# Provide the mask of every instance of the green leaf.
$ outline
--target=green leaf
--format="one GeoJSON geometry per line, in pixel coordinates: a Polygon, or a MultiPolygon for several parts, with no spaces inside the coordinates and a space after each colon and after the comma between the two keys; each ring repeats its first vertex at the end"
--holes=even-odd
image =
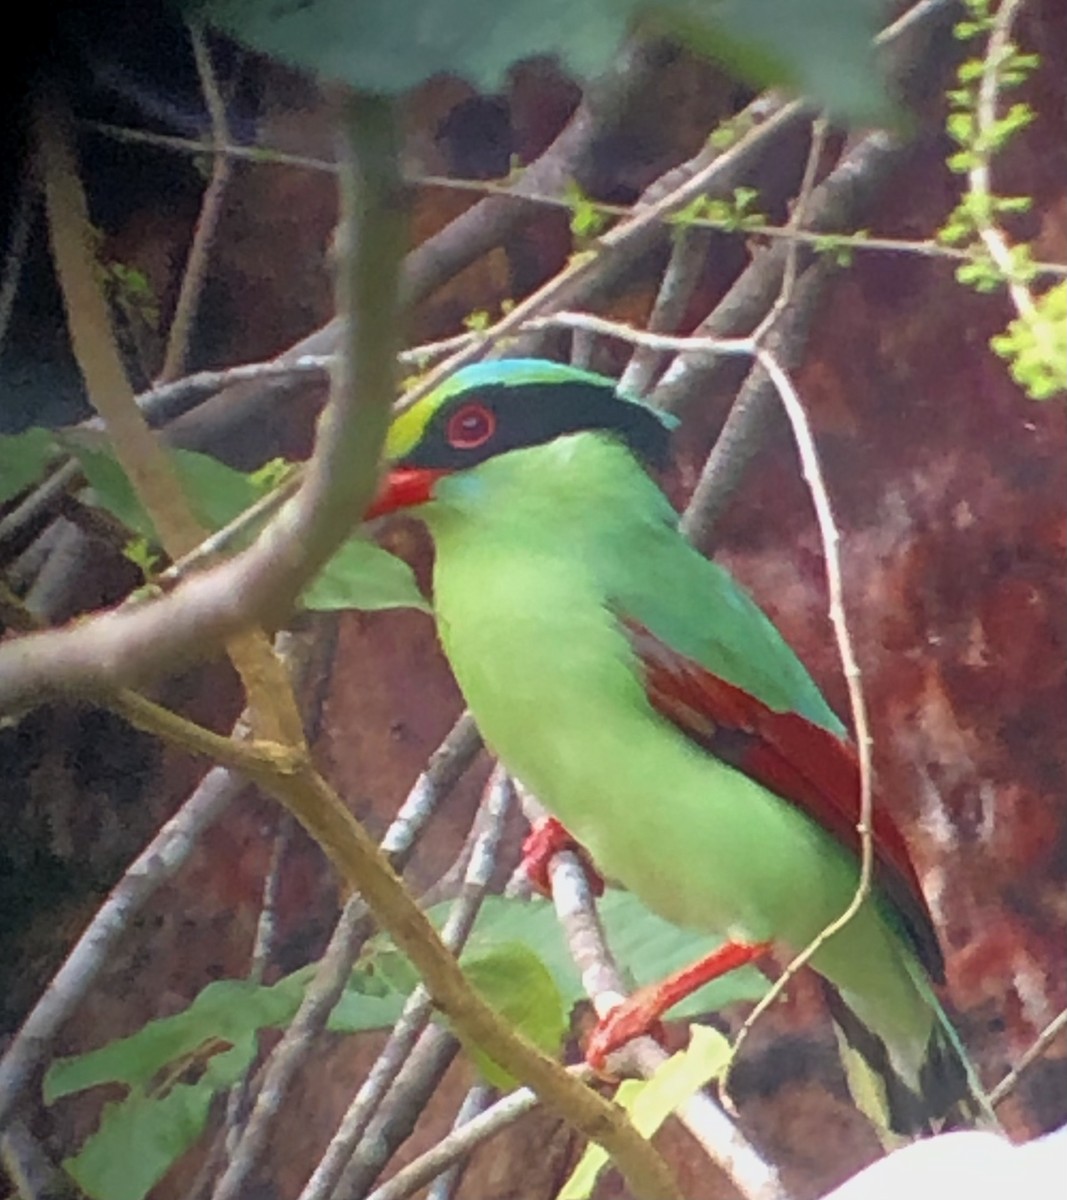
{"type": "MultiPolygon", "coordinates": [[[[208,984],[183,1012],[146,1023],[139,1031],[81,1055],[55,1061],[46,1075],[43,1090],[47,1105],[65,1095],[106,1083],[121,1083],[134,1088],[146,1088],[166,1067],[183,1060],[199,1060],[224,1044],[239,1044],[262,1029],[284,1027],[295,1014],[316,966],[312,965],[294,972],[268,987],[245,980],[221,980],[208,984]]],[[[382,978],[363,971],[355,971],[330,1018],[329,1028],[342,1033],[387,1027],[395,1022],[407,994],[382,978]]]]}
{"type": "MultiPolygon", "coordinates": [[[[262,493],[249,476],[234,470],[210,456],[184,450],[173,450],[170,456],[196,516],[205,527],[215,530],[227,524],[260,498],[262,493]]],[[[132,485],[106,441],[86,438],[81,432],[63,439],[70,451],[76,455],[99,503],[122,523],[143,537],[158,541],[153,525],[137,497],[132,485]]]]}
{"type": "MultiPolygon", "coordinates": [[[[462,955],[461,961],[465,974],[476,989],[509,1023],[547,1053],[557,1054],[567,1030],[567,1012],[560,989],[548,968],[530,947],[520,942],[504,942],[462,955]]],[[[487,1082],[499,1088],[512,1088],[517,1082],[475,1045],[468,1048],[487,1082]]]]}
{"type": "MultiPolygon", "coordinates": [[[[64,1095],[106,1083],[121,1083],[130,1089],[126,1098],[106,1105],[99,1128],[64,1165],[87,1194],[100,1200],[140,1200],[202,1132],[214,1095],[234,1084],[253,1062],[260,1028],[285,1026],[292,1019],[316,968],[312,964],[268,987],[237,979],[209,983],[184,1012],[147,1023],[139,1032],[79,1056],[54,1062],[44,1081],[44,1099],[49,1104],[64,1095]]],[[[333,1032],[348,1033],[392,1027],[402,1011],[406,996],[373,973],[356,970],[326,1024],[333,1032]]]]}
{"type": "Polygon", "coordinates": [[[309,977],[307,968],[268,988],[245,980],[221,980],[208,984],[185,1010],[172,1016],[148,1022],[137,1032],[76,1057],[55,1060],[44,1080],[44,1100],[49,1104],[64,1095],[109,1082],[118,1082],[134,1087],[147,1087],[156,1075],[175,1060],[197,1056],[204,1047],[220,1042],[235,1044],[260,1028],[280,1026],[288,1021],[295,1012],[309,977]]]}
{"type": "Polygon", "coordinates": [[[648,6],[650,23],[677,35],[692,48],[717,60],[734,73],[760,84],[784,85],[824,107],[836,117],[861,124],[890,122],[894,116],[875,65],[873,41],[884,6],[877,0],[733,0],[672,0],[648,6]]]}
{"type": "Polygon", "coordinates": [[[56,445],[51,431],[36,426],[16,435],[0,435],[0,503],[5,502],[37,481],[56,451],[56,445]]]}
{"type": "MultiPolygon", "coordinates": [[[[693,1026],[688,1049],[670,1057],[647,1081],[628,1080],[619,1087],[614,1098],[629,1114],[639,1132],[648,1139],[657,1131],[672,1111],[721,1073],[730,1056],[730,1045],[720,1033],[704,1026],[693,1026]]],[[[609,1161],[607,1153],[598,1145],[590,1144],[559,1194],[559,1200],[584,1200],[591,1195],[598,1174],[609,1161]]]]}
{"type": "Polygon", "coordinates": [[[395,608],[413,608],[427,613],[432,610],[422,595],[408,565],[372,542],[352,538],[342,546],[303,593],[302,602],[306,608],[318,611],[353,609],[372,611],[395,608]]]}
{"type": "MultiPolygon", "coordinates": [[[[611,947],[621,966],[632,974],[637,986],[654,981],[714,950],[719,943],[713,938],[681,929],[652,913],[635,895],[620,889],[609,888],[597,905],[611,947]]],[[[537,955],[553,978],[567,1007],[586,996],[579,974],[572,961],[552,904],[539,900],[524,901],[502,897],[486,898],[469,943],[468,956],[494,944],[521,942],[537,955]]],[[[670,1016],[683,1017],[716,1010],[732,1003],[760,999],[770,986],[766,978],[752,967],[742,968],[710,983],[672,1009],[670,1016]]],[[[442,921],[448,906],[435,906],[431,914],[442,921]]]]}
{"type": "Polygon", "coordinates": [[[163,1095],[152,1095],[139,1088],[123,1101],[106,1105],[99,1127],[78,1154],[64,1161],[64,1167],[86,1194],[96,1200],[141,1200],[202,1132],[214,1094],[236,1082],[251,1063],[255,1048],[254,1038],[247,1037],[226,1052],[213,1057],[198,1082],[173,1084],[163,1095]]]}
{"type": "Polygon", "coordinates": [[[258,50],[327,78],[338,79],[367,92],[391,94],[404,91],[443,71],[458,75],[485,91],[499,90],[512,63],[538,55],[556,55],[580,78],[604,72],[637,23],[672,35],[755,82],[791,85],[839,116],[863,122],[886,118],[889,106],[872,67],[872,38],[882,6],[878,0],[640,0],[539,0],[406,0],[404,4],[354,3],[350,0],[185,0],[184,7],[258,50]]]}

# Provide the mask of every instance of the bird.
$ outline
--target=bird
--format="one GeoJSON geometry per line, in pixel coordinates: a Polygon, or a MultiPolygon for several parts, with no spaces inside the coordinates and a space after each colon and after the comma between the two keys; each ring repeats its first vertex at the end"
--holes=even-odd
{"type": "MultiPolygon", "coordinates": [[[[440,645],[488,747],[553,815],[530,839],[534,873],[555,848],[573,838],[603,876],[630,890],[670,923],[725,940],[695,966],[638,992],[602,1021],[586,1054],[597,1064],[695,987],[778,946],[800,952],[845,910],[857,889],[860,857],[860,776],[854,744],[803,664],[767,616],[724,568],[703,555],[679,530],[678,515],[655,478],[669,464],[674,419],[622,390],[612,378],[544,359],[504,358],[465,366],[393,418],[385,443],[386,470],[367,519],[400,512],[423,522],[434,543],[432,602],[440,645]]],[[[823,980],[851,1090],[863,1111],[891,1138],[908,1138],[980,1122],[989,1115],[973,1068],[933,986],[944,982],[944,960],[932,918],[904,840],[881,801],[872,809],[873,887],[853,919],[817,949],[808,964],[823,980]]]]}

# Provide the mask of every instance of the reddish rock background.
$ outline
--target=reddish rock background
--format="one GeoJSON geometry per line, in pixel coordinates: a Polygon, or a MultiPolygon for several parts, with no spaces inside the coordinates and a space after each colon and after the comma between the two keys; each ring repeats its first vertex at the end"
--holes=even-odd
{"type": "MultiPolygon", "coordinates": [[[[1027,401],[986,344],[1011,316],[1006,301],[961,290],[947,262],[863,253],[831,283],[796,382],[817,434],[842,534],[849,614],[871,717],[880,794],[906,829],[947,948],[950,998],[987,1084],[995,1083],[1067,1001],[1067,740],[1067,575],[1067,417],[1061,404],[1027,401]]],[[[7,772],[0,796],[11,862],[30,856],[42,869],[15,885],[27,918],[5,930],[5,1026],[14,1028],[116,876],[200,777],[198,763],[157,748],[96,711],[47,709],[0,733],[7,772]]],[[[59,1052],[83,1050],[184,1005],[209,980],[245,973],[279,813],[249,793],[202,840],[186,868],[152,900],[63,1036],[59,1052]]],[[[315,684],[323,695],[315,751],[326,773],[373,832],[381,831],[461,707],[426,617],[395,613],[341,616],[332,666],[315,684]]],[[[289,168],[241,169],[231,189],[206,302],[215,325],[197,366],[242,361],[277,352],[330,317],[327,248],[336,211],[330,177],[289,168]]],[[[878,1152],[869,1132],[841,1097],[826,1026],[804,987],[753,1039],[736,1080],[742,1123],[800,1196],[818,1195],[878,1152]]],[[[789,440],[777,437],[758,458],[717,530],[718,553],[779,623],[841,711],[847,710],[829,624],[822,561],[809,501],[789,440]]],[[[1067,152],[1062,135],[1067,24],[1061,3],[1033,4],[1020,25],[1020,43],[1043,54],[1042,69],[1025,91],[1040,116],[997,165],[1013,192],[1034,195],[1034,209],[1017,227],[1042,259],[1067,260],[1067,152]]],[[[280,1125],[254,1195],[294,1197],[380,1044],[380,1038],[325,1038],[290,1103],[300,1118],[280,1125]]],[[[411,341],[453,333],[462,317],[550,277],[569,253],[565,218],[549,211],[432,296],[411,317],[411,341]]],[[[603,167],[615,189],[627,196],[696,149],[729,89],[707,70],[680,59],[663,76],[663,107],[603,167]]],[[[577,1151],[568,1133],[540,1114],[521,1123],[476,1156],[459,1193],[466,1199],[551,1196],[577,1151]]],[[[425,172],[503,174],[508,155],[477,159],[498,112],[478,110],[466,88],[448,80],[422,89],[410,106],[411,151],[425,172]]],[[[303,964],[324,946],[338,888],[319,851],[297,832],[283,860],[278,972],[303,964]]],[[[929,237],[955,203],[959,181],[944,169],[947,141],[930,142],[886,193],[869,227],[882,236],[929,237]]],[[[172,299],[192,216],[145,205],[108,232],[111,253],[146,270],[160,296],[172,299]]],[[[573,87],[544,65],[519,71],[509,97],[510,151],[527,161],[543,149],[578,101],[573,87]]],[[[267,73],[264,141],[310,154],[329,150],[329,109],[293,82],[267,73]]],[[[1061,1037],[1001,1112],[1017,1138],[1053,1127],[1067,1118],[1067,1047],[1061,1037]]],[[[481,762],[446,803],[407,872],[417,891],[431,886],[455,859],[469,827],[487,765],[481,762]]],[[[240,702],[226,669],[213,667],[165,685],[160,698],[210,726],[228,729],[240,702]]],[[[457,1061],[396,1162],[404,1163],[445,1131],[472,1074],[457,1061]]],[[[734,1195],[682,1132],[668,1127],[662,1140],[692,1200],[734,1195]]],[[[414,239],[428,237],[474,201],[463,193],[426,188],[418,192],[414,239]]],[[[93,1127],[93,1108],[69,1103],[34,1122],[66,1147],[93,1127]]],[[[648,307],[655,279],[638,272],[611,310],[627,317],[648,307]]],[[[200,1161],[194,1150],[153,1193],[160,1200],[185,1195],[200,1161]]],[[[306,445],[314,395],[282,423],[281,445],[306,445]]],[[[425,570],[428,548],[416,528],[399,524],[390,543],[425,570]]],[[[710,295],[743,264],[735,251],[708,265],[710,295]]],[[[678,491],[693,483],[699,463],[690,452],[679,465],[678,491]]],[[[707,412],[721,415],[728,397],[713,395],[707,412]]],[[[598,1196],[625,1194],[609,1178],[598,1196]]]]}

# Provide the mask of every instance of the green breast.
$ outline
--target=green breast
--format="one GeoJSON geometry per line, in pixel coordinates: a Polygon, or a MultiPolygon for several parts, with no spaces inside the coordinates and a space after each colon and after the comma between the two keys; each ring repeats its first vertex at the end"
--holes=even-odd
{"type": "MultiPolygon", "coordinates": [[[[804,669],[764,616],[727,576],[680,540],[667,502],[628,455],[599,436],[581,435],[501,457],[438,485],[439,500],[423,511],[437,547],[434,587],[440,637],[461,689],[490,746],[590,851],[602,870],[637,893],[651,907],[677,924],[743,940],[777,939],[800,949],[841,913],[855,890],[858,864],[835,840],[791,804],[702,750],[649,707],[641,673],[617,614],[625,613],[677,648],[775,707],[795,709],[832,729],[842,729],[804,669]]],[[[889,1016],[920,1025],[929,1018],[901,959],[902,945],[872,904],[818,954],[813,964],[846,990],[876,994],[889,1016]]]]}

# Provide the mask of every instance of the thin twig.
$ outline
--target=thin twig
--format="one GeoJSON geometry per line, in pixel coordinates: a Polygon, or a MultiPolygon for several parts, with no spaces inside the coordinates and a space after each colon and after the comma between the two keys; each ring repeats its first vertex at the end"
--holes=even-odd
{"type": "Polygon", "coordinates": [[[744,164],[802,119],[805,108],[799,101],[781,106],[733,146],[711,159],[659,200],[630,211],[627,219],[597,239],[592,249],[576,257],[552,279],[513,308],[489,330],[484,333],[480,343],[452,355],[405,393],[400,403],[405,409],[427,394],[459,368],[484,356],[499,340],[521,332],[530,320],[550,310],[583,300],[586,285],[595,280],[603,280],[607,273],[654,243],[665,219],[699,196],[727,183],[744,164]]]}
{"type": "Polygon", "coordinates": [[[1022,1077],[1035,1063],[1041,1059],[1052,1044],[1067,1028],[1067,1008],[1048,1023],[1017,1063],[990,1093],[988,1098],[991,1106],[995,1108],[1007,1098],[1017,1087],[1022,1077]]]}
{"type": "Polygon", "coordinates": [[[231,141],[225,104],[220,93],[205,35],[198,26],[189,23],[188,28],[198,76],[210,118],[212,131],[212,162],[211,175],[203,196],[170,329],[163,363],[158,382],[167,383],[181,375],[189,351],[192,333],[208,270],[210,250],[223,212],[224,197],[233,172],[234,161],[221,150],[231,141]]]}
{"type": "MultiPolygon", "coordinates": [[[[679,523],[680,531],[704,552],[710,552],[715,527],[754,458],[780,423],[781,406],[773,383],[757,364],[749,372],[709,453],[679,523]]],[[[822,260],[808,267],[794,286],[792,302],[778,317],[765,343],[787,369],[796,368],[804,352],[808,335],[831,272],[830,264],[822,260]]]]}
{"type": "MultiPolygon", "coordinates": [[[[488,1108],[495,1098],[497,1089],[483,1084],[476,1084],[469,1089],[455,1117],[452,1128],[453,1133],[461,1130],[488,1108]]],[[[460,1160],[452,1163],[438,1176],[428,1191],[426,1200],[452,1200],[461,1181],[465,1163],[460,1160]]]]}
{"type": "MultiPolygon", "coordinates": [[[[246,780],[229,768],[217,766],[208,772],[174,816],[170,818],[126,871],[88,925],[11,1042],[0,1063],[0,1131],[5,1126],[29,1083],[41,1068],[57,1034],[74,1013],[132,921],[158,888],[184,865],[203,833],[220,817],[234,798],[248,785],[246,780]]],[[[278,650],[297,690],[302,691],[319,664],[320,637],[282,632],[277,639],[278,650]]],[[[231,740],[237,744],[248,736],[248,713],[236,721],[231,740]]]]}
{"type": "Polygon", "coordinates": [[[362,231],[351,254],[352,270],[341,272],[340,312],[359,311],[359,320],[349,322],[351,378],[336,385],[319,426],[316,449],[299,491],[251,548],[218,567],[190,578],[168,595],[134,610],[98,615],[76,626],[8,641],[0,646],[0,710],[43,701],[50,695],[100,693],[135,675],[206,656],[220,639],[234,636],[258,618],[279,621],[287,616],[299,592],[335,551],[371,498],[393,395],[398,315],[397,273],[406,225],[397,192],[397,132],[391,104],[383,100],[362,100],[358,119],[350,114],[350,126],[362,144],[358,157],[363,184],[346,187],[347,203],[362,231]]]}
{"type": "MultiPolygon", "coordinates": [[[[813,120],[811,128],[811,138],[801,183],[786,228],[793,233],[804,225],[819,164],[826,141],[827,123],[825,116],[813,120]]],[[[798,273],[799,245],[797,240],[791,239],[786,242],[786,254],[781,284],[777,297],[752,335],[754,341],[763,342],[783,311],[791,303],[798,273]]]]}
{"type": "Polygon", "coordinates": [[[164,547],[174,558],[195,547],[204,534],[193,516],[172,464],[164,455],[136,406],[111,326],[110,312],[97,279],[88,231],[90,226],[86,196],[78,177],[77,166],[67,124],[68,115],[55,96],[40,101],[35,112],[35,128],[45,196],[49,233],[69,326],[72,345],[91,401],[105,422],[119,462],[148,513],[164,547]]]}
{"type": "MultiPolygon", "coordinates": [[[[509,1094],[478,1115],[473,1116],[465,1123],[456,1125],[452,1131],[430,1149],[400,1170],[368,1196],[366,1200],[403,1200],[466,1158],[479,1146],[515,1123],[539,1104],[538,1098],[530,1089],[522,1088],[509,1094]]],[[[591,1071],[584,1065],[567,1069],[580,1078],[591,1078],[591,1071]]]]}
{"type": "Polygon", "coordinates": [[[399,1072],[389,1094],[390,1104],[374,1117],[359,1148],[348,1164],[330,1200],[357,1200],[365,1195],[379,1176],[394,1148],[406,1141],[438,1088],[441,1080],[459,1052],[459,1042],[449,1031],[435,1024],[425,1030],[399,1072]]]}
{"type": "Polygon", "coordinates": [[[10,1184],[14,1189],[10,1196],[19,1200],[62,1200],[70,1195],[70,1179],[50,1159],[43,1147],[22,1121],[14,1120],[0,1136],[0,1162],[10,1184]]]}
{"type": "Polygon", "coordinates": [[[0,349],[4,345],[23,269],[38,198],[38,189],[32,171],[25,169],[19,183],[15,210],[11,221],[8,242],[0,272],[0,349]]]}
{"type": "Polygon", "coordinates": [[[250,961],[248,978],[257,983],[261,982],[273,951],[276,934],[277,902],[281,878],[281,868],[292,839],[295,824],[289,814],[283,812],[279,816],[272,843],[271,854],[264,880],[259,913],[250,961]]]}
{"type": "MultiPolygon", "coordinates": [[[[814,188],[805,209],[807,226],[818,237],[857,223],[882,192],[889,178],[907,161],[910,151],[891,135],[877,130],[848,151],[822,182],[814,188]]],[[[715,308],[693,331],[693,336],[731,337],[755,331],[780,292],[790,244],[785,240],[768,248],[746,269],[715,308]]],[[[655,406],[677,413],[694,397],[705,397],[721,361],[716,355],[692,351],[671,364],[649,399],[655,406]]]]}
{"type": "MultiPolygon", "coordinates": [[[[859,818],[856,826],[861,842],[860,868],[855,891],[844,911],[791,960],[765,996],[756,1004],[735,1037],[733,1061],[756,1021],[778,998],[790,981],[823,945],[857,915],[870,894],[873,871],[873,841],[871,831],[873,792],[872,740],[858,662],[855,655],[844,603],[843,575],[839,551],[840,536],[825,483],[814,438],[803,405],[789,377],[772,354],[759,346],[755,357],[774,384],[791,425],[805,480],[810,490],[822,544],[829,594],[829,612],[848,693],[858,761],[860,780],[859,818]]],[[[730,1068],[722,1081],[725,1088],[730,1068]]]]}
{"type": "Polygon", "coordinates": [[[358,896],[348,901],[294,1018],[270,1057],[249,1119],[230,1151],[229,1160],[212,1193],[212,1200],[234,1200],[243,1194],[268,1144],[281,1108],[297,1075],[345,988],[364,941],[372,929],[366,904],[358,896]]]}
{"type": "MultiPolygon", "coordinates": [[[[772,426],[778,407],[777,393],[766,373],[753,364],[701,472],[700,478],[679,523],[682,532],[696,545],[707,552],[713,525],[772,426]]],[[[814,262],[804,273],[803,288],[797,286],[799,243],[787,242],[779,293],[754,331],[751,339],[773,350],[788,369],[796,366],[803,352],[812,319],[828,273],[826,261],[814,262]]],[[[789,220],[790,228],[799,229],[807,219],[817,169],[825,143],[827,129],[825,118],[812,122],[812,134],[804,172],[789,220]]]]}
{"type": "MultiPolygon", "coordinates": [[[[975,144],[983,148],[974,152],[974,160],[968,174],[969,189],[983,213],[991,211],[992,193],[990,153],[986,147],[997,118],[996,114],[1000,83],[1000,69],[1011,47],[1011,30],[1024,0],[1001,0],[995,15],[986,48],[975,113],[975,144]]],[[[1019,317],[1032,319],[1035,314],[1035,303],[1032,295],[1018,278],[1018,270],[1006,238],[990,215],[978,221],[979,236],[990,257],[1004,276],[1010,297],[1019,317]]]]}
{"type": "MultiPolygon", "coordinates": [[[[705,231],[681,228],[675,230],[672,249],[648,322],[648,332],[670,334],[676,331],[684,319],[694,292],[706,265],[706,255],[710,234],[705,231]]],[[[619,380],[620,391],[641,396],[647,392],[662,361],[661,353],[651,348],[638,346],[619,380]]]]}
{"type": "Polygon", "coordinates": [[[642,347],[661,352],[700,353],[715,355],[750,357],[754,353],[755,343],[752,337],[734,338],[719,338],[696,335],[684,336],[650,332],[609,319],[578,311],[559,311],[546,316],[530,318],[522,326],[523,330],[540,331],[556,328],[579,330],[620,340],[637,347],[642,347]]]}
{"type": "Polygon", "coordinates": [[[382,848],[397,869],[401,869],[412,849],[415,840],[436,808],[451,791],[474,760],[482,746],[482,739],[470,714],[465,711],[429,759],[426,768],[415,782],[382,839],[382,848]]]}

